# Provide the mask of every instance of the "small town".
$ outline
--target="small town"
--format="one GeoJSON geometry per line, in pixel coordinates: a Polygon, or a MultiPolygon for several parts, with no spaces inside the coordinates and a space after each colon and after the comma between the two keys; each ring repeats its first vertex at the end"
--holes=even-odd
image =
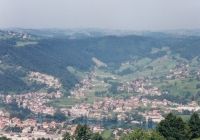
{"type": "MultiPolygon", "coordinates": [[[[133,125],[142,125],[151,122],[157,124],[169,113],[175,111],[181,114],[185,111],[193,112],[200,110],[200,107],[197,102],[193,101],[186,104],[180,103],[166,99],[162,99],[148,98],[168,94],[168,91],[161,91],[159,86],[154,85],[154,82],[162,80],[167,80],[167,84],[169,80],[190,78],[190,76],[200,76],[200,70],[189,70],[189,63],[179,63],[175,69],[169,71],[169,73],[161,77],[157,76],[151,77],[151,76],[135,78],[131,80],[124,80],[120,82],[116,76],[112,75],[107,77],[101,73],[93,72],[91,74],[87,74],[80,80],[79,84],[76,84],[71,90],[69,95],[65,96],[60,89],[62,85],[59,81],[59,79],[49,75],[31,71],[28,76],[30,81],[35,81],[39,83],[44,84],[49,88],[54,88],[53,92],[48,93],[46,92],[31,92],[23,94],[14,94],[10,95],[0,94],[1,102],[6,105],[15,105],[19,108],[30,111],[31,117],[21,119],[17,117],[13,117],[7,110],[3,109],[0,110],[0,123],[1,135],[5,136],[12,139],[23,139],[41,138],[41,137],[61,140],[63,135],[67,132],[72,135],[74,134],[78,123],[83,123],[89,121],[89,127],[92,132],[97,132],[101,134],[108,129],[112,128],[111,134],[115,139],[119,139],[122,134],[127,134],[132,132],[132,129],[128,128],[123,128],[116,126],[117,122],[129,122],[133,125]],[[65,99],[76,100],[77,103],[67,107],[60,107],[50,104],[54,101],[58,101],[63,98],[65,99]],[[117,93],[121,93],[126,96],[117,97],[109,95],[110,89],[107,87],[110,86],[109,80],[118,81],[119,84],[115,87],[117,93]],[[54,120],[45,120],[45,116],[54,116],[56,112],[62,113],[67,118],[64,120],[59,122],[54,120]],[[101,97],[90,102],[87,102],[87,96],[93,93],[95,97],[101,97]],[[101,90],[103,91],[91,93],[93,89],[98,88],[99,85],[103,86],[107,91],[101,90]],[[110,122],[114,121],[116,123],[108,126],[97,122],[110,122]],[[137,93],[137,95],[133,95],[132,93],[137,93]]],[[[122,64],[123,67],[131,63],[127,62],[122,64]]]]}
{"type": "MultiPolygon", "coordinates": [[[[18,107],[30,110],[32,114],[34,114],[36,118],[29,118],[22,120],[16,117],[10,118],[9,113],[5,110],[0,110],[0,124],[1,134],[9,138],[16,139],[26,139],[39,138],[43,137],[53,139],[62,139],[62,135],[66,132],[73,134],[76,129],[77,125],[76,123],[70,123],[77,118],[85,117],[89,120],[99,120],[99,121],[111,119],[115,117],[118,122],[123,121],[130,120],[134,124],[140,124],[143,122],[147,122],[150,120],[155,123],[158,123],[165,118],[162,116],[174,110],[181,113],[185,110],[192,111],[196,111],[200,110],[200,106],[194,101],[185,105],[179,103],[168,101],[167,99],[159,100],[155,99],[151,100],[142,95],[159,96],[162,94],[166,94],[168,93],[161,93],[158,87],[153,86],[152,88],[145,89],[146,85],[151,85],[151,81],[155,80],[155,78],[146,77],[148,78],[139,78],[128,81],[120,86],[117,87],[117,91],[121,92],[121,91],[129,93],[130,91],[135,91],[141,94],[137,96],[130,96],[130,98],[123,98],[123,99],[112,97],[106,97],[101,99],[95,100],[92,104],[88,103],[81,103],[71,106],[71,108],[59,108],[51,106],[47,103],[50,103],[52,99],[58,99],[58,100],[64,96],[59,90],[55,93],[33,92],[25,94],[21,94],[7,95],[1,94],[0,97],[3,103],[8,104],[14,103],[15,101],[18,107]],[[56,123],[55,121],[47,122],[43,121],[39,121],[36,116],[41,115],[53,115],[58,110],[65,115],[68,119],[62,122],[56,123]],[[130,113],[133,109],[138,111],[138,115],[143,116],[140,119],[130,116],[129,111],[130,113]],[[15,128],[19,130],[18,132],[15,132],[15,128]]],[[[85,97],[87,92],[94,86],[91,81],[95,81],[98,74],[93,72],[92,76],[86,75],[84,79],[79,82],[82,84],[76,84],[74,88],[71,91],[71,96],[66,97],[68,98],[81,99],[85,97]]],[[[50,76],[32,72],[29,76],[32,77],[28,80],[35,80],[35,81],[47,84],[50,87],[54,87],[58,88],[60,84],[57,79],[50,76]]],[[[176,78],[186,78],[190,74],[189,70],[183,71],[179,69],[175,69],[170,71],[170,73],[166,77],[168,80],[173,77],[176,78]]],[[[117,139],[121,138],[119,134],[125,134],[130,133],[133,131],[130,129],[117,128],[112,128],[112,135],[117,139]]],[[[89,125],[90,129],[94,132],[103,133],[106,128],[99,124],[93,125],[89,125]]],[[[194,71],[193,74],[199,75],[200,71],[194,71]]],[[[116,79],[117,77],[111,76],[112,79],[116,79]]]]}

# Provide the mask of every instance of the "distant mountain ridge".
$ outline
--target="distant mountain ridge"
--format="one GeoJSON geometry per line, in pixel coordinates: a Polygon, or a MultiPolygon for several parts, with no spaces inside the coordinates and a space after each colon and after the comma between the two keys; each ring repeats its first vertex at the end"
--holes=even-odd
{"type": "Polygon", "coordinates": [[[56,29],[58,28],[52,29],[31,29],[13,28],[9,28],[11,29],[6,29],[10,31],[15,31],[21,33],[30,34],[35,35],[42,38],[59,38],[78,39],[92,37],[100,37],[113,35],[114,36],[127,36],[132,35],[145,36],[157,38],[167,38],[171,37],[190,36],[200,36],[200,29],[188,30],[184,29],[174,30],[169,30],[153,31],[143,30],[145,31],[126,30],[102,29],[90,28],[86,29],[82,28],[72,29],[56,29]]]}

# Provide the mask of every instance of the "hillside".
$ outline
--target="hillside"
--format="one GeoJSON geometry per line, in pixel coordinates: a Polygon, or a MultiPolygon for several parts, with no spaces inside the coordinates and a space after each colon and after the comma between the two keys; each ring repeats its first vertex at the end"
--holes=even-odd
{"type": "MultiPolygon", "coordinates": [[[[200,44],[199,37],[191,37],[169,38],[164,38],[160,39],[156,38],[139,36],[134,35],[128,36],[116,37],[118,36],[107,36],[95,38],[75,39],[67,39],[59,38],[43,39],[37,38],[33,36],[26,37],[25,35],[13,32],[7,32],[1,31],[0,45],[1,51],[0,50],[1,64],[1,73],[2,79],[6,79],[7,72],[5,72],[6,66],[10,66],[10,73],[12,73],[8,75],[16,79],[6,80],[11,82],[16,81],[20,81],[17,83],[21,83],[19,87],[18,92],[31,89],[26,82],[23,77],[26,77],[30,71],[39,72],[45,74],[54,76],[55,78],[59,78],[59,80],[62,84],[62,88],[63,88],[67,91],[73,87],[78,81],[75,75],[68,71],[67,67],[71,66],[78,70],[83,71],[90,71],[95,65],[92,59],[93,57],[101,61],[113,69],[117,68],[123,63],[129,61],[137,61],[143,58],[147,57],[153,60],[166,55],[169,50],[162,50],[162,48],[168,46],[173,55],[179,53],[181,57],[190,60],[194,58],[199,55],[200,48],[199,45],[200,44]],[[22,67],[22,71],[24,72],[24,76],[20,76],[20,74],[15,74],[13,68],[18,66],[22,67]],[[157,48],[159,51],[152,53],[152,48],[157,48]],[[11,76],[13,74],[16,76],[11,76]]],[[[8,84],[11,86],[10,88],[2,83],[0,90],[4,92],[10,91],[14,91],[12,84],[8,84]],[[11,88],[13,90],[8,90],[11,88]]],[[[22,72],[19,68],[18,72],[22,72]]]]}

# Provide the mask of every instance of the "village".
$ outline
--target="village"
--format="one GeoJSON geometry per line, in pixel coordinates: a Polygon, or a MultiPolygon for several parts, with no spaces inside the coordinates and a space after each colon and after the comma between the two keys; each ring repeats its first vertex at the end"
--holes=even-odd
{"type": "Polygon", "coordinates": [[[28,34],[25,34],[11,31],[7,31],[8,34],[12,36],[13,36],[24,39],[29,38],[32,36],[28,34]]]}
{"type": "MultiPolygon", "coordinates": [[[[159,87],[152,85],[153,81],[159,79],[159,77],[152,77],[142,77],[133,79],[129,81],[124,82],[116,88],[118,92],[123,92],[129,95],[133,92],[140,93],[137,95],[131,95],[127,98],[109,97],[103,97],[94,101],[93,103],[84,102],[75,104],[70,107],[65,108],[63,107],[60,108],[51,106],[52,99],[56,99],[58,100],[64,97],[62,91],[58,90],[54,93],[38,92],[32,92],[25,94],[18,94],[8,95],[0,94],[0,98],[4,104],[9,104],[16,102],[17,106],[31,111],[36,116],[39,114],[43,116],[48,115],[54,115],[58,109],[61,113],[65,114],[68,119],[62,122],[57,122],[53,121],[49,122],[43,121],[39,121],[35,118],[29,118],[22,120],[16,117],[10,118],[9,114],[7,110],[0,110],[0,124],[1,134],[9,138],[20,139],[29,139],[43,137],[53,139],[62,139],[62,135],[66,132],[73,134],[76,129],[77,125],[76,123],[71,123],[74,119],[82,117],[86,118],[89,120],[106,121],[115,118],[117,122],[124,121],[128,121],[134,124],[141,124],[150,120],[155,123],[158,123],[164,119],[164,115],[174,110],[181,113],[185,110],[192,111],[196,111],[200,110],[200,106],[195,101],[185,104],[173,102],[166,99],[160,100],[156,99],[150,100],[143,95],[156,96],[160,96],[163,94],[168,94],[168,92],[160,92],[159,87]],[[134,118],[134,116],[130,116],[130,113],[141,115],[141,118],[134,118]],[[19,132],[11,132],[17,128],[19,132]]],[[[81,100],[87,97],[87,92],[94,88],[96,85],[92,82],[97,81],[98,74],[94,72],[90,75],[86,75],[71,91],[71,95],[66,98],[73,100],[81,100]]],[[[61,87],[59,80],[49,75],[42,74],[37,72],[30,72],[29,76],[30,80],[46,84],[48,87],[59,88],[61,87]]],[[[164,78],[168,80],[173,79],[183,79],[189,77],[191,73],[198,76],[200,73],[199,69],[191,72],[188,68],[183,70],[177,68],[171,71],[164,78]]],[[[130,128],[126,129],[117,127],[112,129],[112,134],[117,140],[121,134],[126,134],[132,131],[130,128]]],[[[107,128],[99,124],[88,125],[92,131],[102,134],[107,128]]],[[[189,64],[180,64],[181,67],[187,68],[189,64]]],[[[118,79],[114,76],[110,76],[110,79],[114,80],[118,79]]]]}
{"type": "MultiPolygon", "coordinates": [[[[75,105],[70,108],[72,109],[66,108],[61,108],[60,111],[65,113],[67,117],[70,110],[70,118],[77,118],[83,116],[87,116],[88,119],[93,119],[100,120],[104,118],[113,118],[113,112],[117,113],[117,120],[119,121],[126,120],[128,117],[125,112],[130,112],[133,108],[136,109],[140,106],[150,106],[152,109],[155,108],[155,110],[149,111],[147,110],[143,112],[137,112],[141,115],[147,120],[151,118],[153,122],[160,122],[163,118],[161,114],[161,110],[157,110],[156,108],[161,107],[166,109],[163,113],[167,114],[173,109],[175,109],[181,112],[183,110],[199,110],[200,108],[195,102],[193,102],[187,105],[188,106],[175,103],[165,100],[161,101],[155,100],[152,101],[145,98],[141,98],[132,96],[130,99],[124,100],[120,99],[106,98],[102,100],[95,101],[93,105],[84,103],[75,105]],[[175,106],[176,108],[171,108],[175,106]]],[[[73,134],[77,125],[75,124],[71,124],[67,123],[67,119],[65,122],[57,123],[54,121],[48,123],[46,122],[39,122],[35,119],[31,119],[21,120],[15,117],[13,118],[6,117],[6,112],[1,110],[0,113],[1,117],[0,118],[0,129],[3,130],[8,127],[14,128],[16,127],[21,129],[21,133],[11,132],[6,132],[2,131],[2,134],[10,138],[17,137],[18,139],[31,138],[43,137],[57,139],[61,139],[62,135],[66,132],[73,134]]],[[[16,95],[10,96],[0,95],[1,99],[4,99],[4,102],[8,104],[12,102],[15,99],[18,105],[24,108],[28,108],[35,114],[41,113],[42,114],[48,114],[53,115],[57,109],[52,107],[48,107],[44,104],[50,101],[53,95],[56,98],[60,98],[62,95],[61,93],[57,93],[54,95],[49,94],[45,93],[30,93],[23,95],[16,95]]],[[[90,127],[93,132],[101,133],[106,129],[101,126],[95,126],[91,125],[90,127]]],[[[122,130],[118,128],[115,130],[113,130],[113,134],[118,138],[117,132],[122,130]]],[[[131,118],[133,123],[142,123],[132,118],[131,118]]],[[[121,132],[124,133],[131,130],[124,130],[121,132]]]]}
{"type": "Polygon", "coordinates": [[[36,81],[41,83],[45,83],[48,87],[59,88],[61,87],[61,83],[59,82],[58,78],[53,78],[55,77],[46,74],[42,74],[38,72],[30,72],[29,77],[30,77],[29,80],[32,81],[36,81]]]}

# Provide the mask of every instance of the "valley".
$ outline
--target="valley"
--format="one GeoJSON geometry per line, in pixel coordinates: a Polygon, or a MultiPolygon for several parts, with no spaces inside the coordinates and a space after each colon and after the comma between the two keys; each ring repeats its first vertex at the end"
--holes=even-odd
{"type": "Polygon", "coordinates": [[[199,111],[200,107],[200,78],[199,37],[190,38],[183,36],[162,39],[132,35],[130,36],[105,36],[97,38],[65,39],[56,39],[58,38],[46,39],[26,34],[5,31],[1,31],[0,46],[1,48],[0,57],[0,97],[1,119],[3,120],[0,126],[2,131],[10,131],[14,125],[19,135],[28,135],[30,131],[34,135],[43,136],[50,132],[59,137],[66,131],[72,133],[75,129],[77,123],[82,123],[90,121],[93,132],[98,132],[108,137],[118,137],[119,128],[123,128],[122,133],[129,131],[134,127],[144,127],[150,129],[154,128],[156,124],[162,120],[170,111],[186,120],[187,120],[194,111],[199,111]],[[184,49],[181,49],[175,45],[182,43],[184,49]],[[40,118],[43,122],[36,122],[34,118],[40,118]],[[34,125],[28,123],[28,121],[34,122],[34,125]],[[193,41],[189,47],[191,39],[193,41]],[[111,125],[106,125],[106,123],[111,123],[111,125]],[[36,126],[40,126],[39,130],[36,126]]]}

